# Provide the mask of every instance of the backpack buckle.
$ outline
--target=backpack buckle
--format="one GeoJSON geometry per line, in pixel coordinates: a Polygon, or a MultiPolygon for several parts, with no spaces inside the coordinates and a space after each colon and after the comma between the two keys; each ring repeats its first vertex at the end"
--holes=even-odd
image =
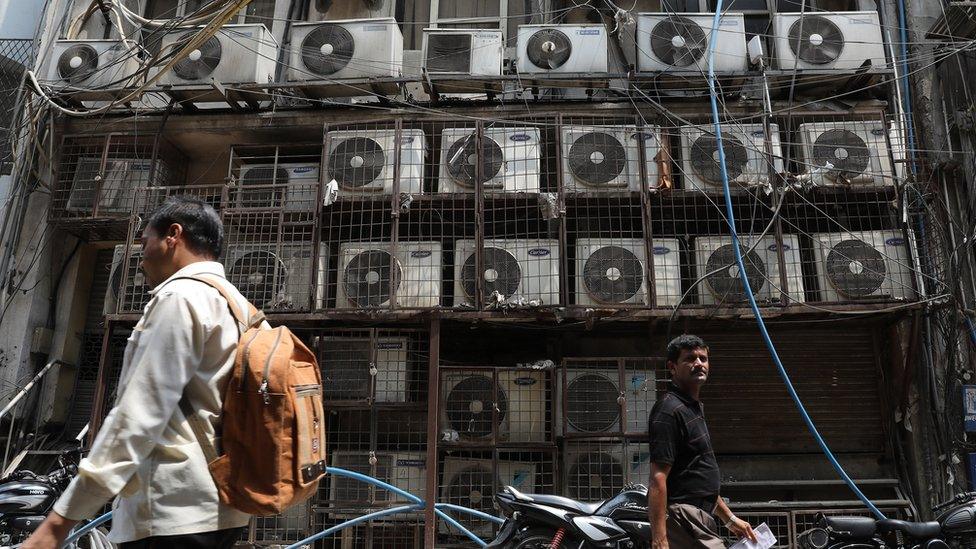
{"type": "Polygon", "coordinates": [[[307,484],[314,481],[326,473],[326,465],[325,460],[320,460],[316,462],[305,466],[301,470],[303,483],[307,484]]]}

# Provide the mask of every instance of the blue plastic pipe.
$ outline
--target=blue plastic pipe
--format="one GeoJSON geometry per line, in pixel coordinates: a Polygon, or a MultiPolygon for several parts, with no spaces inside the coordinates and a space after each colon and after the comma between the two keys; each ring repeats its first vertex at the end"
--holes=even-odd
{"type": "Polygon", "coordinates": [[[304,546],[329,536],[343,529],[368,521],[399,513],[419,510],[423,510],[423,505],[412,504],[381,510],[346,521],[315,534],[289,546],[285,549],[299,549],[304,546]]]}
{"type": "Polygon", "coordinates": [[[795,390],[766,327],[747,276],[735,223],[734,211],[732,203],[721,130],[721,124],[715,83],[714,58],[716,41],[723,10],[723,0],[717,0],[709,42],[707,79],[710,92],[710,100],[713,122],[719,157],[719,162],[728,224],[730,229],[735,256],[743,286],[763,339],[786,387],[810,432],[831,464],[844,481],[864,504],[880,519],[885,519],[884,515],[862,492],[844,470],[833,454],[820,434],[795,390]]]}
{"type": "Polygon", "coordinates": [[[65,546],[75,542],[84,535],[111,519],[112,515],[112,512],[108,512],[85,524],[75,530],[63,543],[65,546]]]}

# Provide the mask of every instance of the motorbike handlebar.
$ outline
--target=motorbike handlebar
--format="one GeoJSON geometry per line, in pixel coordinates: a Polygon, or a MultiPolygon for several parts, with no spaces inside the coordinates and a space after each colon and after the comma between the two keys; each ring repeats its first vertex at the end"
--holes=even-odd
{"type": "Polygon", "coordinates": [[[937,511],[951,505],[964,502],[968,500],[976,498],[976,492],[966,492],[958,494],[949,500],[939,503],[933,506],[933,511],[937,511]]]}

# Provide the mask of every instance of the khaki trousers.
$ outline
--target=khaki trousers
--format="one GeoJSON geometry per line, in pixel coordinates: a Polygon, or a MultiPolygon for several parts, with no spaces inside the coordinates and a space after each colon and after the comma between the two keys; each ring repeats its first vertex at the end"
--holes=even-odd
{"type": "Polygon", "coordinates": [[[668,505],[668,516],[666,521],[668,542],[670,549],[725,549],[726,545],[718,533],[718,526],[713,516],[697,507],[692,505],[679,503],[668,505]]]}

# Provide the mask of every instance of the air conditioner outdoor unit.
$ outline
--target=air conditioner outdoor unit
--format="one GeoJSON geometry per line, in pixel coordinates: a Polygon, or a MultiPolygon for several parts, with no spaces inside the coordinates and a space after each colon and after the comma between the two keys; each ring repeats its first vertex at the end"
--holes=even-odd
{"type": "Polygon", "coordinates": [[[582,73],[590,75],[596,75],[609,72],[609,52],[607,30],[604,25],[563,24],[565,25],[520,25],[518,29],[517,56],[517,69],[520,74],[582,73]]]}
{"type": "Polygon", "coordinates": [[[885,45],[878,11],[849,11],[845,12],[783,13],[773,15],[773,36],[776,61],[775,68],[782,70],[852,70],[867,67],[878,69],[887,68],[885,45]]]}
{"type": "MultiPolygon", "coordinates": [[[[337,450],[333,452],[331,466],[365,474],[372,475],[370,460],[375,457],[375,478],[404,490],[424,500],[426,492],[426,454],[419,452],[374,452],[337,450]]],[[[351,518],[359,516],[372,507],[388,507],[406,503],[405,499],[391,492],[351,478],[334,475],[330,477],[329,505],[339,511],[329,515],[338,518],[351,518]]],[[[416,520],[408,514],[391,515],[385,520],[394,520],[398,517],[405,520],[416,520]]]]}
{"type": "Polygon", "coordinates": [[[45,80],[40,82],[58,89],[75,88],[87,90],[114,89],[134,87],[136,83],[134,76],[140,67],[139,58],[136,51],[130,51],[121,40],[56,40],[52,46],[46,69],[43,73],[45,80]]]}
{"type": "Polygon", "coordinates": [[[229,281],[257,308],[264,311],[307,311],[321,309],[324,303],[329,252],[327,244],[321,243],[318,250],[318,258],[314,257],[315,250],[310,243],[256,244],[236,244],[227,246],[223,261],[229,281]]]}
{"type": "Polygon", "coordinates": [[[319,360],[322,371],[324,399],[328,401],[348,401],[405,402],[408,384],[408,340],[402,337],[383,337],[374,339],[367,337],[323,337],[319,360]]]}
{"type": "Polygon", "coordinates": [[[489,29],[452,29],[426,28],[423,37],[423,67],[427,74],[440,75],[501,76],[504,57],[503,37],[501,30],[489,29]]]}
{"type": "Polygon", "coordinates": [[[816,255],[816,270],[823,300],[829,302],[871,299],[911,300],[916,298],[915,287],[914,265],[910,254],[914,252],[914,245],[906,240],[903,232],[894,230],[811,234],[816,255]]]}
{"type": "Polygon", "coordinates": [[[556,415],[558,431],[563,435],[572,434],[595,436],[612,436],[624,433],[646,433],[649,414],[656,400],[656,378],[653,370],[637,370],[625,367],[623,378],[624,385],[621,391],[619,370],[615,369],[600,369],[588,367],[579,367],[570,365],[565,372],[566,385],[562,384],[562,372],[558,373],[557,392],[559,396],[556,415]],[[619,400],[622,395],[625,400],[626,425],[621,424],[621,405],[619,400]]]}
{"type": "MultiPolygon", "coordinates": [[[[263,24],[245,24],[241,25],[225,25],[213,36],[177,63],[158,80],[158,85],[186,85],[201,84],[209,86],[211,81],[227,84],[266,84],[274,81],[278,44],[263,24]]],[[[172,31],[161,39],[161,53],[165,55],[172,54],[182,49],[183,45],[200,32],[202,28],[185,31],[172,31]]]]}
{"type": "MultiPolygon", "coordinates": [[[[722,125],[722,143],[725,154],[727,176],[730,185],[764,185],[770,181],[770,167],[765,145],[766,133],[762,124],[739,125],[722,125]]],[[[680,128],[682,148],[685,189],[712,190],[722,190],[721,165],[718,160],[718,142],[712,126],[685,126],[680,128]]],[[[778,125],[771,124],[771,140],[773,156],[773,172],[783,173],[783,160],[778,125]]]]}
{"type": "Polygon", "coordinates": [[[77,162],[65,209],[70,212],[106,217],[125,216],[132,212],[134,198],[137,190],[150,186],[153,180],[160,180],[159,172],[166,170],[165,164],[158,160],[154,162],[148,159],[130,158],[108,158],[102,171],[100,157],[80,157],[77,162]],[[93,211],[97,198],[97,212],[93,211]]]}
{"type": "MultiPolygon", "coordinates": [[[[695,239],[694,244],[698,277],[714,272],[700,283],[698,292],[701,305],[740,304],[748,300],[730,236],[702,236],[695,239]]],[[[768,235],[757,241],[756,236],[740,234],[739,239],[749,282],[757,301],[778,303],[783,293],[775,235],[768,235]]],[[[793,302],[804,302],[804,292],[799,243],[796,235],[783,235],[783,250],[789,299],[793,302]]]]}
{"type": "Polygon", "coordinates": [[[442,255],[441,244],[436,242],[400,242],[395,244],[376,242],[372,243],[345,243],[340,245],[336,308],[370,308],[390,306],[390,298],[395,291],[397,308],[431,308],[440,306],[442,267],[442,255]]]}
{"type": "Polygon", "coordinates": [[[606,500],[617,494],[627,484],[627,460],[622,443],[605,443],[603,444],[569,444],[563,454],[564,460],[564,484],[566,495],[573,499],[592,502],[606,500]]]}
{"type": "Polygon", "coordinates": [[[562,126],[562,161],[564,187],[567,192],[636,191],[658,187],[658,156],[661,152],[661,129],[651,125],[640,130],[635,126],[562,126]],[[640,147],[642,143],[644,148],[644,161],[647,184],[642,186],[640,167],[640,147]]]}
{"type": "Polygon", "coordinates": [[[267,164],[247,164],[239,167],[238,178],[230,189],[230,202],[235,209],[282,209],[286,211],[316,211],[318,203],[319,165],[315,163],[271,163],[267,164]]]}
{"type": "MultiPolygon", "coordinates": [[[[340,194],[368,195],[393,193],[396,152],[396,129],[384,130],[341,130],[326,132],[327,149],[325,183],[335,180],[339,184],[340,194]]],[[[424,134],[422,129],[403,129],[400,136],[399,157],[400,167],[398,193],[420,194],[422,190],[425,144],[424,134]]]]}
{"type": "Polygon", "coordinates": [[[333,80],[390,77],[401,77],[403,65],[403,37],[395,18],[375,18],[294,24],[292,28],[290,64],[288,72],[288,81],[333,80]]]}
{"type": "Polygon", "coordinates": [[[889,185],[894,183],[894,175],[887,137],[888,131],[883,121],[848,121],[844,122],[823,122],[800,124],[799,133],[804,171],[809,172],[826,168],[829,163],[832,167],[826,170],[823,180],[829,184],[838,185],[858,184],[869,185],[889,185]]]}
{"type": "MultiPolygon", "coordinates": [[[[443,482],[440,489],[440,501],[481,511],[493,515],[498,514],[494,509],[493,496],[505,486],[511,486],[523,493],[535,493],[537,467],[535,463],[525,462],[497,461],[497,471],[493,471],[493,461],[488,459],[468,459],[449,457],[444,459],[443,482]]],[[[465,514],[459,514],[455,516],[459,522],[475,534],[484,538],[491,535],[492,524],[465,514]]],[[[442,533],[456,533],[444,520],[438,522],[442,533]]]]}
{"type": "Polygon", "coordinates": [[[488,307],[504,304],[516,304],[528,306],[545,306],[558,304],[560,300],[559,285],[559,243],[555,240],[528,239],[524,240],[506,240],[486,239],[482,254],[482,273],[477,273],[476,256],[476,242],[472,240],[457,240],[455,251],[454,306],[474,306],[477,286],[481,283],[483,292],[483,303],[488,307]]]}
{"type": "MultiPolygon", "coordinates": [[[[637,51],[637,71],[645,73],[658,72],[678,72],[697,73],[704,77],[708,70],[708,52],[714,14],[708,13],[642,13],[637,15],[636,39],[637,51]]],[[[714,71],[719,74],[743,72],[750,69],[746,45],[744,16],[739,13],[724,13],[721,18],[717,32],[714,59],[714,71]]]]}
{"type": "Polygon", "coordinates": [[[106,292],[103,305],[103,314],[107,315],[123,312],[140,312],[150,299],[149,290],[144,274],[139,266],[143,256],[141,246],[135,244],[128,246],[129,262],[125,261],[127,245],[115,245],[109,279],[109,286],[106,292]],[[124,301],[120,304],[118,299],[123,298],[124,291],[124,301]]]}
{"type": "Polygon", "coordinates": [[[450,193],[473,192],[479,179],[485,192],[495,191],[537,193],[540,189],[541,140],[539,128],[484,127],[481,142],[481,150],[479,154],[475,130],[470,128],[448,128],[443,130],[441,138],[441,150],[439,192],[450,193]]]}
{"type": "MultiPolygon", "coordinates": [[[[581,238],[576,241],[576,304],[584,306],[650,305],[646,282],[647,261],[643,239],[581,238]]],[[[655,285],[657,306],[673,306],[681,296],[680,249],[676,238],[655,238],[653,249],[653,278],[655,285]]]]}
{"type": "Polygon", "coordinates": [[[493,442],[514,443],[546,442],[546,413],[548,406],[545,372],[530,370],[497,370],[497,387],[493,381],[491,370],[471,370],[467,371],[447,371],[442,374],[442,394],[440,406],[441,431],[457,437],[459,441],[492,441],[493,436],[497,437],[493,442]]]}

